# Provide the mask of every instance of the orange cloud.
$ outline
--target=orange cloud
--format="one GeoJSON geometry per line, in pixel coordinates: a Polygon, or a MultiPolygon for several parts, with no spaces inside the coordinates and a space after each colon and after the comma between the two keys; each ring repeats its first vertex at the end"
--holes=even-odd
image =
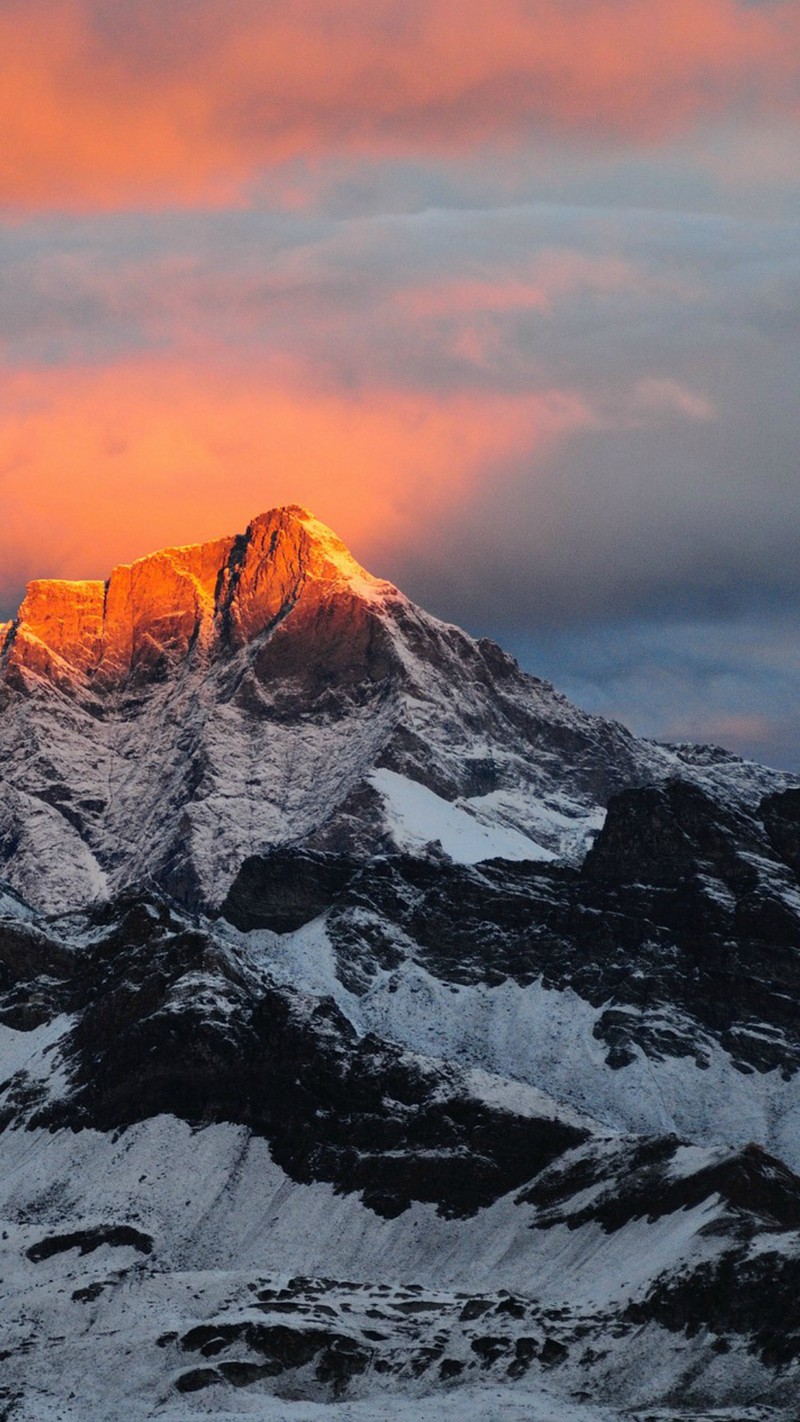
{"type": "Polygon", "coordinates": [[[739,105],[756,113],[796,111],[800,68],[800,12],[794,0],[756,7],[737,0],[504,0],[357,0],[203,0],[171,5],[153,0],[7,0],[0,12],[0,202],[7,211],[244,203],[261,173],[282,173],[285,202],[303,201],[289,167],[295,159],[312,165],[330,155],[427,157],[516,144],[532,132],[655,142],[705,116],[720,116],[739,105]]]}
{"type": "Polygon", "coordinates": [[[274,381],[263,371],[244,378],[197,367],[190,369],[175,360],[149,364],[132,362],[101,370],[4,374],[5,419],[0,427],[0,590],[7,599],[19,575],[102,576],[114,562],[129,560],[164,544],[202,539],[239,529],[258,511],[279,503],[302,502],[339,530],[367,559],[371,547],[410,538],[417,523],[445,516],[450,503],[465,498],[486,469],[507,458],[535,452],[567,430],[592,420],[578,397],[555,391],[524,396],[458,394],[442,399],[378,389],[352,399],[274,381]]]}

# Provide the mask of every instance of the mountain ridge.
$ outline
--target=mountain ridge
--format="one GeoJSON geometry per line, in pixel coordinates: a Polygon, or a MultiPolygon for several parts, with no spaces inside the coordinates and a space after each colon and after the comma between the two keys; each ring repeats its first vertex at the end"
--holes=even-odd
{"type": "Polygon", "coordinates": [[[243,535],[156,554],[120,569],[104,584],[34,582],[0,655],[0,769],[7,793],[0,811],[0,869],[27,898],[54,911],[115,893],[129,884],[151,883],[193,907],[219,905],[246,855],[283,843],[367,853],[426,844],[419,825],[436,820],[445,853],[578,861],[598,829],[610,793],[678,772],[750,802],[792,783],[789,777],[730,758],[689,766],[679,752],[638,740],[620,724],[581,712],[494,645],[428,615],[393,586],[366,573],[334,534],[297,505],[260,515],[243,535]]]}
{"type": "Polygon", "coordinates": [[[253,518],[244,533],[195,544],[165,547],[129,563],[116,566],[106,580],[34,579],[29,585],[16,618],[2,627],[5,632],[3,654],[8,668],[54,675],[65,686],[58,663],[108,688],[124,686],[132,677],[160,671],[158,657],[186,655],[199,637],[210,641],[214,621],[221,623],[220,631],[235,642],[249,640],[289,611],[306,581],[356,584],[362,597],[391,586],[369,576],[335,535],[299,505],[290,505],[253,518]]]}

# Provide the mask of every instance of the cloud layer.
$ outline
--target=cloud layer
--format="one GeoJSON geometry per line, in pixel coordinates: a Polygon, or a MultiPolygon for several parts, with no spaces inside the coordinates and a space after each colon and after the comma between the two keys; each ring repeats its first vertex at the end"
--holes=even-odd
{"type": "Polygon", "coordinates": [[[0,164],[0,200],[8,210],[74,208],[90,211],[146,205],[222,206],[243,201],[265,172],[283,172],[276,189],[290,206],[297,197],[290,164],[313,165],[333,156],[424,157],[517,149],[533,136],[577,138],[583,143],[659,144],[730,112],[761,118],[778,113],[796,122],[800,73],[800,15],[793,0],[758,6],[726,0],[494,0],[490,16],[482,0],[271,0],[131,0],[7,0],[0,14],[2,160],[0,164]]]}
{"type": "Polygon", "coordinates": [[[655,734],[716,736],[734,747],[800,766],[800,714],[791,707],[797,672],[791,632],[800,607],[797,403],[800,374],[800,13],[794,3],[735,4],[732,0],[498,0],[490,12],[468,0],[379,0],[336,7],[327,0],[180,0],[168,7],[151,0],[9,0],[0,13],[2,151],[0,171],[0,617],[11,612],[29,575],[96,575],[155,546],[232,531],[272,503],[302,501],[337,528],[360,557],[439,613],[503,640],[581,699],[655,734]]]}

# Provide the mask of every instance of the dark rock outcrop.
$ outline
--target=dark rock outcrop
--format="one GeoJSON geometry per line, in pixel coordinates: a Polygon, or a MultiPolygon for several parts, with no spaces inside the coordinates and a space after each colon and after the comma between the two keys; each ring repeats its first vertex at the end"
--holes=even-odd
{"type": "Polygon", "coordinates": [[[280,933],[293,932],[331,906],[357,870],[359,864],[349,856],[325,854],[306,850],[277,849],[267,854],[251,856],[242,864],[220,909],[221,915],[243,931],[264,928],[280,933]]]}
{"type": "Polygon", "coordinates": [[[469,1088],[461,1071],[404,1051],[371,1035],[360,1037],[331,999],[311,999],[260,979],[210,934],[174,918],[166,906],[128,899],[115,914],[108,906],[97,913],[92,945],[80,955],[70,987],[70,1006],[77,1017],[63,1048],[74,1086],[65,1098],[32,1112],[31,1125],[110,1130],[166,1112],[199,1124],[227,1121],[243,1124],[269,1140],[274,1157],[295,1180],[330,1180],[341,1190],[357,1190],[371,1207],[384,1215],[398,1214],[413,1200],[433,1202],[447,1214],[469,1214],[528,1179],[587,1134],[554,1114],[518,1115],[486,1103],[469,1088]]]}

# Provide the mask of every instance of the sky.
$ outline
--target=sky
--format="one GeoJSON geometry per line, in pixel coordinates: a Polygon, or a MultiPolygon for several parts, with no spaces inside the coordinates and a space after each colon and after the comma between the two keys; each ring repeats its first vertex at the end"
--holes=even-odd
{"type": "Polygon", "coordinates": [[[98,576],[155,548],[233,533],[277,503],[302,503],[335,528],[362,561],[437,614],[495,639],[585,707],[619,718],[640,734],[714,742],[777,765],[800,770],[800,4],[791,0],[202,0],[1,0],[0,42],[0,617],[12,616],[28,578],[98,576]]]}

